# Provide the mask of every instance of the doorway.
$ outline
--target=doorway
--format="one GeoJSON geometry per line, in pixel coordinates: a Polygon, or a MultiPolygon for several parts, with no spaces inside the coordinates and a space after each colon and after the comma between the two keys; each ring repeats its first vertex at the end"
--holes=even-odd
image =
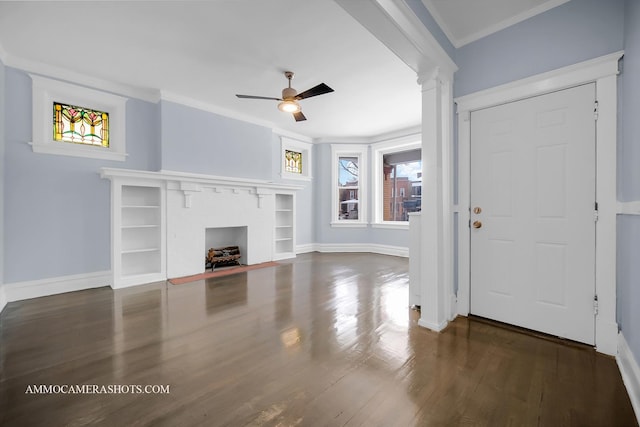
{"type": "Polygon", "coordinates": [[[595,341],[594,299],[595,295],[596,139],[594,108],[595,102],[595,83],[584,85],[471,112],[470,259],[470,312],[477,315],[593,345],[595,341]]]}

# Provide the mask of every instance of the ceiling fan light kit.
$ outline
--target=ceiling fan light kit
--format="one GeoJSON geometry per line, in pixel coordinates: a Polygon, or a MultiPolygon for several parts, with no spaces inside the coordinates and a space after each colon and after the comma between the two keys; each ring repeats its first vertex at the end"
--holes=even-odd
{"type": "Polygon", "coordinates": [[[288,87],[283,89],[282,94],[282,98],[235,94],[238,98],[261,99],[281,101],[278,105],[278,109],[283,112],[292,113],[295,120],[298,121],[303,121],[307,119],[302,112],[299,103],[296,101],[332,92],[334,91],[327,85],[322,83],[299,94],[295,89],[291,87],[291,80],[295,74],[289,70],[283,73],[288,80],[288,87]]]}
{"type": "Polygon", "coordinates": [[[289,113],[293,113],[301,111],[301,107],[300,107],[299,103],[294,100],[286,100],[278,104],[278,109],[281,111],[289,113]]]}

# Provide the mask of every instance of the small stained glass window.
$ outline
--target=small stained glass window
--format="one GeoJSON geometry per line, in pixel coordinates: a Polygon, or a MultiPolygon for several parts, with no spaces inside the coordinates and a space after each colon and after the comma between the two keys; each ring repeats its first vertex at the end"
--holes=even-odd
{"type": "Polygon", "coordinates": [[[294,151],[289,150],[285,150],[285,171],[291,173],[302,174],[302,153],[294,151]]]}
{"type": "Polygon", "coordinates": [[[54,140],[87,145],[109,148],[109,117],[108,113],[83,107],[54,102],[53,105],[53,126],[54,140]]]}

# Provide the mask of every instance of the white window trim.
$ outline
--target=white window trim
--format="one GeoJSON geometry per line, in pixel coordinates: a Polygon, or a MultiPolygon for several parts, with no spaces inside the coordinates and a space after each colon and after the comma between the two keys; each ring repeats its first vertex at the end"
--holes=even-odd
{"type": "Polygon", "coordinates": [[[373,170],[373,217],[372,228],[409,229],[409,221],[384,221],[383,194],[383,156],[390,153],[405,151],[416,149],[420,149],[422,144],[420,133],[374,144],[372,144],[372,154],[374,159],[373,170]]]}
{"type": "Polygon", "coordinates": [[[280,166],[281,170],[280,174],[283,179],[292,179],[310,181],[312,180],[312,150],[313,144],[295,140],[287,137],[281,136],[281,145],[280,166]],[[298,174],[298,173],[287,172],[285,166],[285,151],[293,151],[302,153],[302,173],[298,174]]]}
{"type": "Polygon", "coordinates": [[[126,161],[125,123],[127,98],[35,75],[30,75],[32,79],[32,112],[33,116],[31,145],[34,152],[41,153],[109,160],[126,161]],[[53,139],[53,102],[69,104],[106,112],[109,114],[109,148],[57,141],[53,139]]]}
{"type": "Polygon", "coordinates": [[[332,154],[331,159],[332,168],[331,193],[331,227],[367,227],[368,223],[367,208],[367,190],[368,146],[357,144],[331,144],[331,150],[332,154]],[[347,156],[358,157],[358,169],[359,167],[358,186],[359,193],[358,200],[358,220],[343,220],[339,218],[338,211],[338,205],[339,201],[338,192],[338,158],[347,156]]]}

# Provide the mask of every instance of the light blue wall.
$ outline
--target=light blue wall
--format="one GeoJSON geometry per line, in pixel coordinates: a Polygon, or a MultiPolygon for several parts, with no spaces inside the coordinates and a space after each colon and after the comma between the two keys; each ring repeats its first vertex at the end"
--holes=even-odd
{"type": "Polygon", "coordinates": [[[268,128],[225,117],[206,111],[167,101],[161,101],[161,136],[162,144],[161,169],[168,170],[222,176],[268,180],[272,178],[272,130],[268,128]]]}
{"type": "Polygon", "coordinates": [[[618,51],[623,49],[624,7],[624,0],[572,0],[558,7],[515,25],[459,48],[453,58],[459,68],[455,75],[454,96],[460,96],[558,68],[618,51]]]}
{"type": "Polygon", "coordinates": [[[126,131],[128,157],[126,162],[108,161],[35,153],[27,143],[32,139],[32,102],[31,79],[25,72],[6,67],[6,103],[11,106],[10,126],[6,127],[5,156],[5,227],[4,282],[9,283],[108,270],[111,268],[110,253],[110,182],[99,177],[100,167],[113,167],[155,171],[158,164],[158,105],[130,98],[126,105],[128,125],[126,131]],[[132,125],[138,118],[143,121],[141,129],[136,130],[132,125]]]}
{"type": "Polygon", "coordinates": [[[269,128],[218,115],[214,113],[167,101],[161,101],[161,169],[193,173],[254,179],[259,179],[303,186],[296,194],[296,245],[313,243],[313,187],[311,182],[294,180],[283,180],[280,175],[280,137],[269,128]]]}
{"type": "MultiPolygon", "coordinates": [[[[316,196],[316,221],[315,225],[316,233],[316,242],[323,244],[341,244],[345,243],[366,244],[370,243],[408,248],[409,234],[407,230],[373,228],[369,226],[364,228],[331,227],[332,208],[331,197],[333,190],[331,186],[332,180],[331,174],[332,170],[331,143],[316,144],[315,186],[316,196]]],[[[369,220],[371,221],[373,209],[372,200],[372,174],[368,173],[369,179],[367,184],[369,191],[367,195],[368,203],[369,220]]],[[[369,155],[369,171],[373,170],[371,155],[369,155]]]]}
{"type": "MultiPolygon", "coordinates": [[[[619,129],[619,187],[618,196],[620,201],[640,201],[640,49],[640,2],[636,0],[626,0],[625,5],[625,37],[624,46],[625,52],[621,82],[621,125],[619,129]]],[[[636,361],[640,361],[640,264],[638,260],[640,253],[640,216],[618,216],[618,260],[617,271],[618,309],[617,314],[620,327],[635,357],[636,361]]]]}
{"type": "Polygon", "coordinates": [[[2,286],[4,277],[4,249],[5,245],[4,226],[4,191],[5,159],[5,134],[6,130],[5,123],[5,97],[6,93],[5,76],[5,67],[2,61],[0,61],[0,286],[2,286]]]}

